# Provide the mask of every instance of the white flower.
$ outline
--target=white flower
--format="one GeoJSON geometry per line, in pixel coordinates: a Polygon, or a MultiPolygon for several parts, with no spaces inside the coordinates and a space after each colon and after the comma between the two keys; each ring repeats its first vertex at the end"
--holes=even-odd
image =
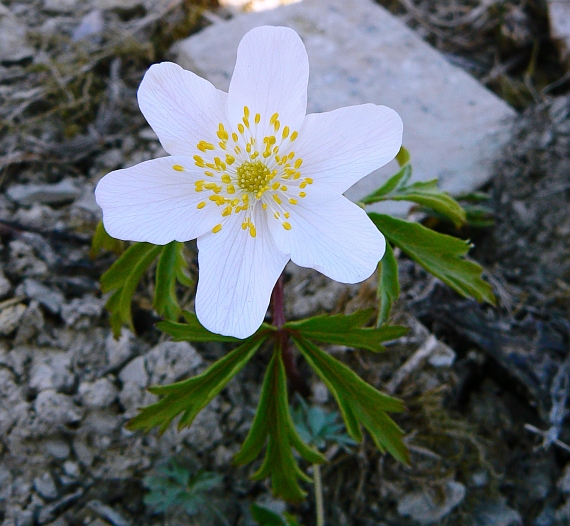
{"type": "Polygon", "coordinates": [[[139,107],[170,156],[147,161],[133,167],[108,173],[97,185],[96,198],[103,211],[104,228],[115,238],[159,244],[196,239],[199,251],[199,277],[194,310],[202,324],[212,332],[244,338],[252,334],[263,321],[273,287],[289,259],[299,265],[315,269],[338,282],[355,283],[370,277],[385,250],[384,238],[361,208],[341,194],[363,177],[393,159],[401,145],[402,123],[396,111],[371,104],[348,107],[325,113],[306,115],[307,87],[309,72],[307,53],[300,38],[292,29],[281,27],[257,27],[246,34],[239,45],[235,69],[227,95],[203,79],[173,63],[154,64],[145,75],[138,92],[139,107]]]}

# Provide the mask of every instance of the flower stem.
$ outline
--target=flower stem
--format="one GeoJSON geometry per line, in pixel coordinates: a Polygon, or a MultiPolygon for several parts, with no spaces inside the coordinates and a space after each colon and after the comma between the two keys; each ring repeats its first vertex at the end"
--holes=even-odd
{"type": "Polygon", "coordinates": [[[283,274],[278,279],[272,293],[271,309],[273,325],[280,329],[275,332],[275,337],[281,347],[282,357],[284,364],[287,377],[289,380],[292,392],[296,391],[305,397],[309,396],[310,390],[305,380],[301,375],[298,369],[293,351],[289,343],[289,337],[287,331],[281,329],[285,323],[284,302],[284,294],[283,290],[284,286],[283,274]]]}
{"type": "Polygon", "coordinates": [[[318,464],[313,464],[313,468],[314,486],[315,496],[316,518],[317,519],[316,526],[324,526],[324,508],[321,476],[320,467],[318,464]]]}

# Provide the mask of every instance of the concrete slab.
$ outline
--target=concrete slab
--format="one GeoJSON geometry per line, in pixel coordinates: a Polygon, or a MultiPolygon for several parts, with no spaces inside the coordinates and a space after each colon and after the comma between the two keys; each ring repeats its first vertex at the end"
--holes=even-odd
{"type": "MultiPolygon", "coordinates": [[[[238,43],[247,31],[259,25],[282,25],[291,27],[299,33],[309,51],[310,77],[308,92],[308,112],[322,112],[344,106],[371,102],[388,106],[398,111],[404,122],[404,145],[411,151],[415,180],[439,179],[442,187],[455,194],[476,189],[491,178],[493,162],[508,138],[509,121],[515,114],[514,110],[464,71],[452,65],[436,50],[426,43],[399,20],[371,0],[304,0],[303,2],[263,12],[242,14],[228,21],[219,22],[188,38],[175,44],[176,62],[206,78],[219,88],[227,91],[235,62],[238,43]]],[[[355,201],[377,188],[398,167],[394,162],[359,182],[345,194],[355,201]]],[[[401,214],[406,212],[399,202],[394,207],[382,205],[379,209],[401,214]]]]}

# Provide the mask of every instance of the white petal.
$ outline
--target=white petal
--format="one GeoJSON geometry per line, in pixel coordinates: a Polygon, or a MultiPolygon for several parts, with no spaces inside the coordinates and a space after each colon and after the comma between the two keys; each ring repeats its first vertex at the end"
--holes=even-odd
{"type": "Polygon", "coordinates": [[[339,282],[348,283],[356,283],[367,279],[374,271],[385,250],[385,239],[368,217],[364,210],[341,195],[323,191],[317,197],[301,199],[297,205],[286,207],[291,216],[287,220],[291,226],[291,230],[284,230],[280,220],[268,219],[272,234],[279,249],[284,253],[289,253],[292,261],[300,266],[312,268],[339,282]]]}
{"type": "Polygon", "coordinates": [[[307,115],[295,144],[296,156],[303,159],[302,175],[311,177],[316,182],[321,182],[330,188],[342,193],[363,177],[392,160],[398,152],[402,142],[403,124],[398,114],[389,108],[372,104],[346,107],[325,113],[307,115]]]}
{"type": "Polygon", "coordinates": [[[259,206],[255,208],[254,221],[257,232],[256,237],[252,238],[247,230],[242,230],[240,216],[230,216],[219,233],[201,236],[198,241],[199,276],[195,304],[196,316],[206,328],[215,333],[242,338],[246,338],[255,332],[263,322],[269,303],[272,290],[289,257],[278,250],[267,227],[265,215],[259,206]]]}
{"type": "Polygon", "coordinates": [[[196,151],[196,145],[201,140],[215,144],[219,141],[216,136],[219,122],[227,126],[227,94],[215,88],[211,83],[189,71],[185,70],[176,64],[167,62],[152,65],[145,75],[138,90],[138,102],[142,113],[159,138],[164,149],[171,155],[193,155],[196,151]]]}
{"type": "Polygon", "coordinates": [[[282,27],[262,26],[249,31],[243,38],[238,48],[236,65],[230,84],[228,96],[228,112],[230,124],[235,128],[242,119],[245,105],[249,108],[252,121],[257,112],[261,115],[262,125],[268,125],[268,121],[274,113],[278,113],[281,126],[289,126],[292,132],[301,126],[306,111],[309,70],[308,58],[304,45],[296,32],[289,28],[282,27]]]}
{"type": "Polygon", "coordinates": [[[214,203],[210,202],[202,209],[197,209],[197,204],[204,199],[204,192],[196,192],[194,182],[204,178],[203,173],[195,169],[193,159],[186,157],[164,157],[143,162],[130,168],[113,171],[102,178],[98,184],[95,193],[97,202],[103,211],[103,222],[106,230],[111,236],[119,239],[135,241],[144,241],[160,245],[168,243],[173,240],[182,241],[193,239],[205,233],[221,222],[221,214],[214,203]],[[172,166],[183,166],[185,171],[176,171],[172,166]]]}

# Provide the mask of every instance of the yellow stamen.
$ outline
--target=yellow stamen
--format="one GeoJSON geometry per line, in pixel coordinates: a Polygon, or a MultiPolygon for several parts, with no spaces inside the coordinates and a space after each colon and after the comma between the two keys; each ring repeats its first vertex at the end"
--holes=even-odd
{"type": "Polygon", "coordinates": [[[217,233],[221,231],[222,227],[222,226],[223,225],[219,224],[215,226],[212,230],[213,233],[217,233]]]}
{"type": "Polygon", "coordinates": [[[184,171],[184,170],[183,166],[179,165],[173,165],[172,167],[175,171],[179,171],[180,172],[184,171]]]}
{"type": "Polygon", "coordinates": [[[298,136],[298,132],[296,131],[295,131],[291,134],[290,141],[294,141],[298,136]]]}
{"type": "Polygon", "coordinates": [[[206,206],[206,202],[200,202],[199,204],[198,202],[197,209],[201,209],[205,207],[206,206]]]}
{"type": "Polygon", "coordinates": [[[283,222],[282,225],[285,230],[291,230],[292,227],[291,227],[290,223],[286,222],[283,222]]]}

